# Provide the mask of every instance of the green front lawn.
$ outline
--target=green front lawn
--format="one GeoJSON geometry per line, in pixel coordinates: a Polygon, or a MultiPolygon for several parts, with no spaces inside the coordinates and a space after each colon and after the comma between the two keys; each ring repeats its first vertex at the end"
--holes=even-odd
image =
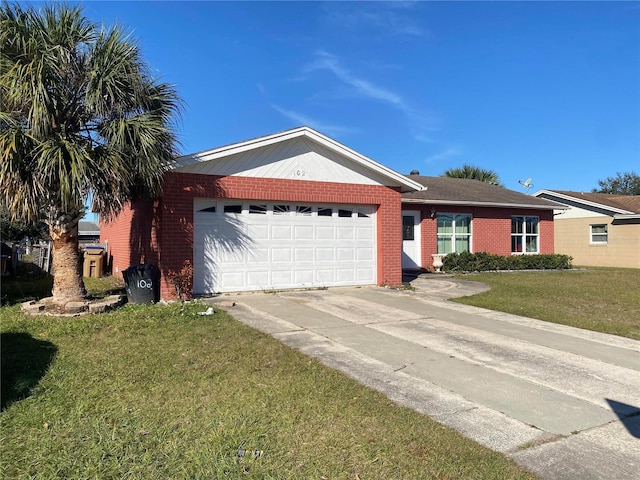
{"type": "Polygon", "coordinates": [[[586,329],[623,336],[640,340],[640,269],[609,269],[601,268],[554,271],[530,272],[525,271],[502,273],[486,273],[459,275],[458,278],[482,282],[492,287],[489,291],[474,296],[455,299],[453,301],[499,311],[506,312],[586,329]]]}
{"type": "Polygon", "coordinates": [[[515,479],[534,478],[506,458],[413,411],[395,404],[382,395],[259,332],[239,323],[221,311],[212,316],[196,315],[207,306],[190,302],[183,311],[180,305],[128,306],[112,313],[75,318],[25,317],[16,306],[0,308],[2,335],[2,398],[0,464],[1,478],[198,479],[258,478],[263,479],[515,479]]]}

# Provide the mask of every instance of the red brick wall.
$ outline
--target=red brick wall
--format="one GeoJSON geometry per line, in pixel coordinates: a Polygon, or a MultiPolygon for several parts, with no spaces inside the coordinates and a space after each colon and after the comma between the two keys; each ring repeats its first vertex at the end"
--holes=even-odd
{"type": "Polygon", "coordinates": [[[149,201],[139,201],[133,205],[127,205],[116,219],[101,221],[100,232],[100,243],[108,243],[107,260],[111,274],[122,276],[121,272],[129,266],[145,262],[158,263],[158,254],[156,246],[157,202],[149,201]]]}
{"type": "Polygon", "coordinates": [[[146,208],[152,207],[145,215],[135,213],[141,206],[126,210],[111,224],[103,225],[101,232],[101,241],[108,239],[113,258],[113,268],[121,270],[128,267],[138,248],[143,249],[149,259],[156,259],[162,273],[161,298],[175,298],[175,293],[167,278],[168,270],[179,270],[185,260],[193,261],[193,208],[194,198],[229,198],[300,202],[362,204],[378,205],[377,218],[378,284],[398,285],[402,282],[401,259],[401,205],[399,192],[392,188],[382,186],[316,182],[297,180],[271,179],[230,176],[225,177],[172,172],[167,177],[162,198],[153,205],[146,204],[146,208]],[[148,239],[149,244],[142,241],[148,239]]]}
{"type": "Polygon", "coordinates": [[[472,252],[486,252],[503,256],[511,255],[511,217],[515,215],[536,216],[540,218],[539,230],[540,254],[554,254],[554,246],[553,212],[548,210],[539,210],[508,208],[471,207],[439,205],[423,205],[405,204],[403,210],[421,211],[421,255],[423,268],[431,269],[433,264],[431,255],[437,252],[437,217],[431,218],[431,209],[443,213],[452,213],[471,214],[473,218],[472,223],[472,252]]]}

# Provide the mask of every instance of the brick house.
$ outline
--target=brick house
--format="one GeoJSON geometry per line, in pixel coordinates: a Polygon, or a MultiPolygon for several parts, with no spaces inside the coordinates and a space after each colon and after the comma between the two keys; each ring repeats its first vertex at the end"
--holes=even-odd
{"type": "Polygon", "coordinates": [[[101,225],[101,242],[107,244],[113,274],[119,274],[129,266],[142,262],[158,264],[161,272],[161,297],[170,298],[175,295],[166,275],[171,270],[179,270],[185,259],[194,265],[194,294],[205,294],[233,291],[376,284],[400,285],[402,280],[400,230],[401,193],[423,189],[420,184],[307,127],[295,129],[178,158],[172,170],[167,174],[163,195],[154,202],[139,202],[126,208],[117,218],[101,225]]]}
{"type": "Polygon", "coordinates": [[[307,127],[294,129],[178,158],[166,178],[162,196],[154,201],[138,202],[129,206],[116,218],[101,224],[101,242],[108,245],[109,265],[116,276],[131,265],[146,262],[158,265],[161,273],[161,298],[174,298],[175,292],[167,277],[170,270],[179,270],[186,259],[194,266],[194,294],[206,295],[220,292],[356,285],[401,285],[403,268],[431,268],[431,254],[446,243],[437,225],[446,223],[445,213],[454,215],[456,238],[451,240],[460,249],[462,215],[471,214],[468,244],[472,250],[508,254],[513,240],[511,225],[521,217],[524,227],[537,218],[538,233],[520,237],[523,245],[530,245],[535,234],[536,253],[553,253],[552,203],[476,182],[402,175],[307,127]],[[408,218],[416,215],[414,241],[409,240],[408,218]],[[451,186],[445,198],[438,195],[439,189],[446,184],[451,186]],[[484,197],[485,187],[490,187],[491,195],[484,197]]]}
{"type": "Polygon", "coordinates": [[[479,181],[466,179],[421,176],[417,174],[408,177],[424,186],[424,190],[402,193],[403,259],[402,265],[404,269],[432,269],[435,255],[443,255],[454,252],[486,252],[505,256],[523,254],[554,254],[554,209],[562,208],[559,204],[479,181]]]}

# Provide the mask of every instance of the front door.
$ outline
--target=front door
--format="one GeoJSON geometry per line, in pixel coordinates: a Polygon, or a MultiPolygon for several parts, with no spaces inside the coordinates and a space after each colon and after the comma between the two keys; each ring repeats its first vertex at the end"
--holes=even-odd
{"type": "Polygon", "coordinates": [[[416,211],[402,211],[402,234],[403,242],[402,265],[402,269],[418,269],[422,268],[420,250],[420,212],[416,211]]]}

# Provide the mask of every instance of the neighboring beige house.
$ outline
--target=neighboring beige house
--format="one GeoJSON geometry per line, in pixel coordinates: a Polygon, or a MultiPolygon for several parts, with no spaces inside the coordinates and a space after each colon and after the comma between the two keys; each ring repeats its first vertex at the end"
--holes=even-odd
{"type": "Polygon", "coordinates": [[[577,266],[592,266],[640,268],[640,195],[628,196],[553,190],[542,190],[535,193],[534,196],[557,202],[567,206],[568,210],[559,210],[555,212],[554,226],[555,234],[555,253],[570,255],[573,259],[573,264],[577,266]]]}

